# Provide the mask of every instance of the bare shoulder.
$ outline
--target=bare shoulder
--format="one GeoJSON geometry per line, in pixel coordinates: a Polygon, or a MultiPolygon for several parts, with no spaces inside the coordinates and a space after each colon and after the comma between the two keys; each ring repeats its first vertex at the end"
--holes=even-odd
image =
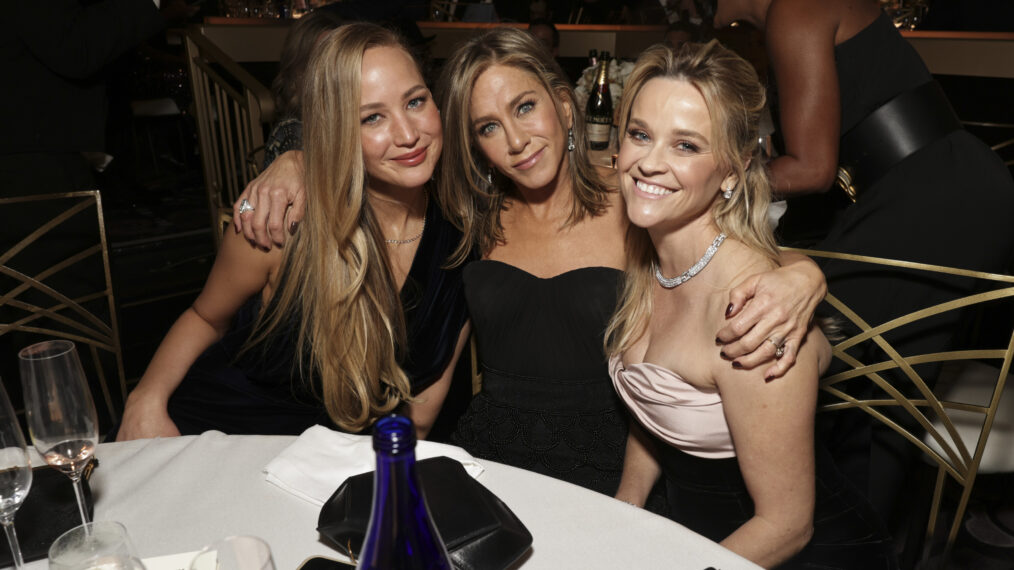
{"type": "Polygon", "coordinates": [[[733,238],[728,238],[720,248],[724,250],[725,258],[722,264],[723,270],[722,274],[725,285],[731,290],[750,277],[777,269],[779,263],[733,238]]]}
{"type": "Polygon", "coordinates": [[[840,19],[839,6],[842,2],[838,0],[815,1],[811,0],[773,0],[767,13],[765,38],[767,42],[777,44],[784,40],[795,41],[791,38],[807,38],[818,41],[832,41],[840,19]]]}
{"type": "Polygon", "coordinates": [[[223,265],[227,270],[234,273],[234,277],[252,280],[263,278],[266,285],[268,280],[274,277],[283,260],[285,248],[289,246],[292,240],[288,240],[285,247],[281,248],[273,247],[267,250],[252,243],[241,233],[236,233],[230,225],[224,231],[221,245],[216,257],[215,266],[223,265]]]}

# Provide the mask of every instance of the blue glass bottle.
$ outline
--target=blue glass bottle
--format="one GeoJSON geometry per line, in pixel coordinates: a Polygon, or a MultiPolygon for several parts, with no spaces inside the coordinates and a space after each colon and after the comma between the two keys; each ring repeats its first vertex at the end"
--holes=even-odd
{"type": "Polygon", "coordinates": [[[390,415],[378,420],[374,428],[373,445],[376,455],[373,503],[369,525],[357,564],[357,570],[421,570],[452,569],[449,556],[429,513],[416,471],[415,447],[416,443],[415,430],[411,420],[404,416],[390,415]]]}

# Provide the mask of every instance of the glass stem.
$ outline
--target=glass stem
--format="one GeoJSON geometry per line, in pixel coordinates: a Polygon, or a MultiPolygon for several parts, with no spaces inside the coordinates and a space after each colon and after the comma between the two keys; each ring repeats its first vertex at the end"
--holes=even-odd
{"type": "Polygon", "coordinates": [[[70,476],[71,480],[72,480],[78,507],[81,518],[84,524],[90,523],[91,521],[87,511],[83,489],[82,481],[82,477],[80,473],[70,476]]]}
{"type": "Polygon", "coordinates": [[[5,519],[2,522],[9,544],[15,569],[20,570],[24,567],[24,563],[15,528],[12,520],[5,519]]]}

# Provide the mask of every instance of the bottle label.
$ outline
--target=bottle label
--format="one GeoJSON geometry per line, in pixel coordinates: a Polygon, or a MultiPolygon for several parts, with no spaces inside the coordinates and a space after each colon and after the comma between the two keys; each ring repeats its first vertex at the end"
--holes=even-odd
{"type": "Polygon", "coordinates": [[[590,117],[587,126],[587,132],[589,140],[593,142],[609,142],[611,124],[607,123],[604,124],[591,122],[590,117]]]}
{"type": "Polygon", "coordinates": [[[588,114],[585,118],[587,123],[593,124],[606,125],[611,125],[612,121],[612,117],[609,115],[594,115],[588,114]]]}

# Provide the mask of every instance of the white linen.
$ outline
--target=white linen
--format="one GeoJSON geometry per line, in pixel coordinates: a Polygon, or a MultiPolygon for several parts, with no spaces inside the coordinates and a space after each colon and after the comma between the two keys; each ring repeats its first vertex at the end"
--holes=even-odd
{"type": "MultiPolygon", "coordinates": [[[[258,535],[270,545],[275,565],[280,570],[292,570],[313,554],[335,559],[343,558],[315,530],[320,509],[265,481],[263,466],[296,440],[296,436],[228,436],[215,431],[203,435],[100,444],[94,453],[101,463],[92,476],[91,486],[95,503],[95,520],[116,520],[125,524],[141,558],[195,551],[228,535],[258,535]]],[[[504,501],[533,534],[533,550],[511,570],[554,570],[576,568],[593,570],[673,568],[703,570],[709,566],[723,570],[758,570],[757,566],[675,522],[583,488],[523,470],[484,460],[485,471],[477,480],[504,501]]],[[[46,570],[45,559],[26,565],[31,570],[46,570]]]]}
{"type": "MultiPolygon", "coordinates": [[[[286,491],[317,506],[321,506],[348,477],[375,470],[375,456],[370,437],[337,432],[318,425],[306,429],[294,443],[286,448],[265,467],[266,479],[286,491]]],[[[483,467],[471,456],[459,447],[427,441],[418,441],[416,449],[417,460],[440,456],[446,456],[460,462],[472,478],[477,478],[483,471],[483,467]]]]}

